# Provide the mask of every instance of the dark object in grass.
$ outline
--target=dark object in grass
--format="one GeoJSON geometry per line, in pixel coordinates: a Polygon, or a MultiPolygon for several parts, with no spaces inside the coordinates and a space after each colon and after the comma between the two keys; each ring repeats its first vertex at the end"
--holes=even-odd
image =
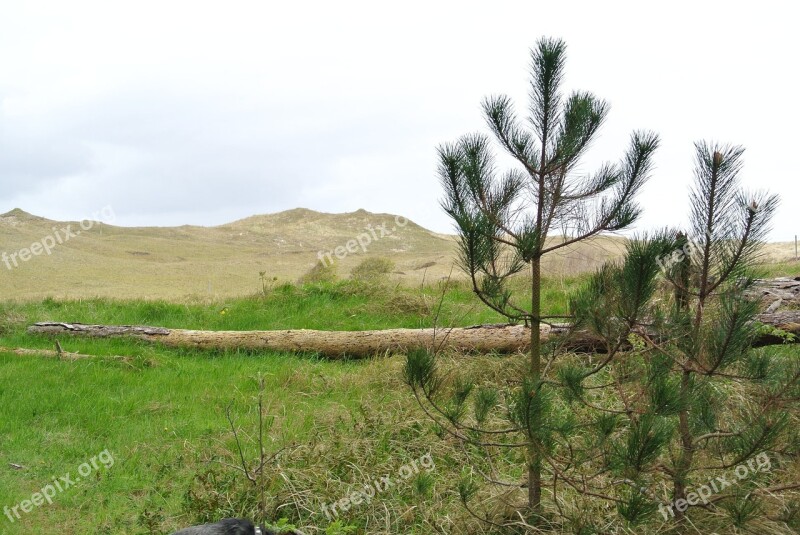
{"type": "MultiPolygon", "coordinates": [[[[196,526],[186,528],[174,533],[173,535],[280,535],[276,532],[262,526],[254,526],[250,520],[229,518],[215,523],[196,526]]],[[[293,530],[282,532],[287,535],[302,535],[300,531],[293,530]]]]}

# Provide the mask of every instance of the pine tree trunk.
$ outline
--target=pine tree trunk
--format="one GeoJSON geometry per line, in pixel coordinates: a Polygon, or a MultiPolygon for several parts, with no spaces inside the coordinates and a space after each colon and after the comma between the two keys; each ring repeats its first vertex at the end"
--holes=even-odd
{"type": "MultiPolygon", "coordinates": [[[[536,257],[532,262],[532,280],[531,287],[532,291],[531,308],[530,365],[530,379],[534,388],[538,388],[541,377],[541,323],[540,319],[541,309],[541,257],[536,257]]],[[[528,497],[530,510],[539,512],[541,504],[541,445],[533,437],[529,437],[528,456],[528,497]]],[[[541,425],[538,411],[536,411],[534,420],[529,423],[533,433],[537,433],[541,425]]]]}
{"type": "MultiPolygon", "coordinates": [[[[681,443],[681,451],[673,478],[674,482],[673,504],[677,503],[677,500],[686,500],[686,480],[693,461],[694,445],[694,439],[690,429],[688,409],[683,409],[679,414],[679,432],[681,443]]],[[[681,377],[681,400],[684,405],[688,405],[691,387],[691,372],[685,369],[681,377]]],[[[675,507],[675,515],[678,521],[682,520],[684,516],[684,512],[675,507]]]]}

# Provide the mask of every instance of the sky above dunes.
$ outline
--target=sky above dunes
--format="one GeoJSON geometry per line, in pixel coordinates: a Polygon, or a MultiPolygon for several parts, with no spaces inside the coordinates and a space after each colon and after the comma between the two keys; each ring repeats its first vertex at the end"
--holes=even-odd
{"type": "Polygon", "coordinates": [[[599,163],[619,160],[634,129],[652,129],[662,136],[654,174],[639,198],[644,211],[638,230],[685,223],[695,141],[703,139],[746,146],[743,186],[768,189],[783,198],[770,239],[788,241],[800,232],[800,219],[794,206],[800,196],[800,181],[792,159],[796,149],[800,83],[796,58],[800,45],[792,2],[550,2],[401,2],[146,1],[114,2],[0,0],[0,213],[17,207],[48,218],[78,220],[111,206],[118,225],[215,225],[256,214],[301,207],[327,212],[364,210],[401,214],[435,231],[452,232],[452,225],[438,205],[442,194],[436,175],[436,146],[468,132],[487,131],[479,108],[483,96],[508,93],[523,113],[527,106],[529,50],[542,35],[564,38],[569,47],[565,89],[589,90],[611,103],[610,116],[583,167],[586,173],[599,163]]]}

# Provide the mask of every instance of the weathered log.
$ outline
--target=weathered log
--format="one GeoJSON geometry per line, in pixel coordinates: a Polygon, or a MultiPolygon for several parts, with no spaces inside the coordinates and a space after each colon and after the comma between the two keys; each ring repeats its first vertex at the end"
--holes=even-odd
{"type": "Polygon", "coordinates": [[[786,277],[771,279],[757,279],[753,285],[746,293],[751,297],[758,299],[781,299],[789,303],[800,302],[800,277],[791,278],[786,277]]]}
{"type": "MultiPolygon", "coordinates": [[[[525,350],[529,343],[530,333],[528,328],[518,325],[488,325],[462,328],[420,329],[396,329],[365,331],[280,330],[272,331],[203,331],[141,326],[115,326],[44,322],[31,325],[27,331],[34,334],[69,335],[96,337],[113,337],[126,336],[174,347],[223,350],[230,349],[264,350],[317,353],[332,359],[345,356],[362,357],[395,352],[404,352],[417,348],[451,349],[468,352],[493,352],[506,353],[525,350]]],[[[800,310],[759,315],[759,321],[800,337],[800,310]]],[[[576,332],[565,343],[566,348],[575,351],[603,351],[603,345],[599,339],[585,332],[576,332]]],[[[543,326],[542,339],[547,340],[564,334],[569,328],[543,326]]],[[[783,343],[784,339],[773,334],[761,335],[755,345],[783,343]]]]}
{"type": "MultiPolygon", "coordinates": [[[[31,356],[53,358],[64,360],[73,361],[83,359],[98,358],[98,355],[92,355],[65,351],[40,349],[18,348],[12,348],[0,347],[0,353],[9,353],[21,356],[31,356]]],[[[120,360],[132,360],[132,357],[124,356],[104,356],[101,358],[120,360]]]]}
{"type": "Polygon", "coordinates": [[[38,334],[87,336],[92,337],[131,337],[174,347],[224,350],[231,349],[265,350],[318,353],[324,356],[335,358],[344,356],[361,357],[408,350],[414,348],[445,347],[464,351],[508,353],[525,347],[529,338],[529,331],[522,326],[480,326],[469,328],[435,329],[396,329],[365,331],[324,331],[303,329],[266,331],[207,331],[163,328],[144,326],[116,326],[45,322],[31,325],[27,332],[38,334]]]}
{"type": "MultiPolygon", "coordinates": [[[[765,324],[795,336],[794,342],[800,342],[800,310],[785,310],[785,311],[766,313],[757,316],[758,321],[765,324]]],[[[758,338],[753,345],[758,346],[772,345],[784,343],[787,341],[785,337],[770,333],[762,333],[758,338]]]]}

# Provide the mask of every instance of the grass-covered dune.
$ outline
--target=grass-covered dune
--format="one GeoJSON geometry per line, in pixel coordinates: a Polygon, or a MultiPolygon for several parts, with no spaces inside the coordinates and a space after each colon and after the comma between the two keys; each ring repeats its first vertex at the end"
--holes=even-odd
{"type": "MultiPolygon", "coordinates": [[[[339,277],[347,277],[367,258],[384,257],[394,264],[389,277],[393,283],[413,286],[451,276],[457,278],[464,276],[452,266],[457,244],[454,236],[435,233],[397,215],[373,213],[362,210],[341,214],[330,214],[300,208],[273,214],[259,215],[215,227],[186,226],[176,227],[122,227],[113,225],[113,218],[97,222],[59,222],[40,217],[15,209],[0,216],[0,295],[5,299],[40,300],[50,296],[62,299],[77,299],[95,296],[119,299],[165,299],[178,302],[203,300],[210,301],[249,294],[260,289],[259,272],[283,282],[293,282],[322,259],[335,262],[339,277]]],[[[575,275],[595,268],[606,259],[619,256],[623,249],[623,240],[615,237],[601,237],[567,249],[564,254],[547,261],[546,270],[553,275],[575,275]]]]}

